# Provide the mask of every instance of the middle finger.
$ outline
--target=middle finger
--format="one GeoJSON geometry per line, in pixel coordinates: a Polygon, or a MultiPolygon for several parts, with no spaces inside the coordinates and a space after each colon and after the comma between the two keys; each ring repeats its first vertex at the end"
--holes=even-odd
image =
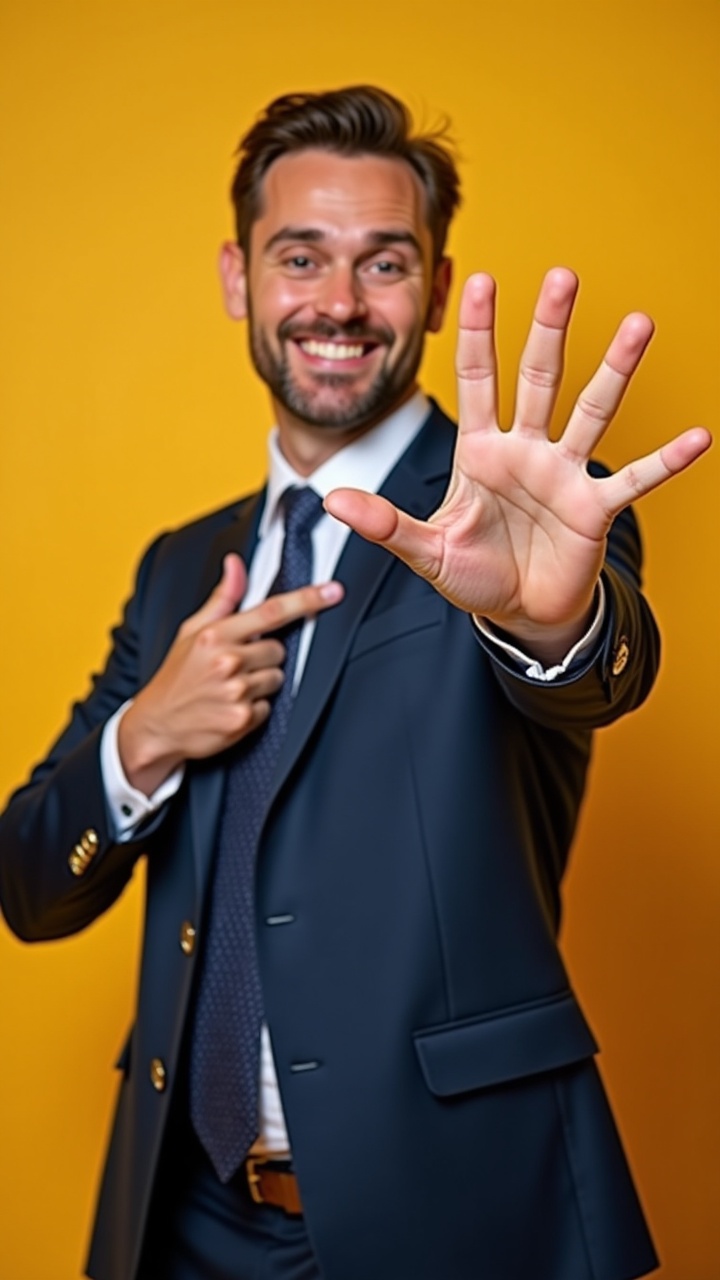
{"type": "Polygon", "coordinates": [[[246,673],[264,670],[275,667],[280,667],[285,659],[285,646],[278,640],[269,638],[242,643],[239,653],[239,668],[246,673]]]}
{"type": "Polygon", "coordinates": [[[516,395],[515,426],[534,433],[548,434],[562,375],[566,334],[578,287],[577,277],[568,268],[555,268],[547,273],[543,281],[526,344],[521,358],[516,395]]]}

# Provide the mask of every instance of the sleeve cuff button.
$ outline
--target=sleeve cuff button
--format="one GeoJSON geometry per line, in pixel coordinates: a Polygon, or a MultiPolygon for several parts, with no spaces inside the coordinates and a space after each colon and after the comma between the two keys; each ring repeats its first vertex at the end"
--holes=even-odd
{"type": "Polygon", "coordinates": [[[626,668],[630,655],[630,648],[626,637],[621,637],[613,653],[611,668],[611,672],[614,677],[619,676],[626,668]]]}

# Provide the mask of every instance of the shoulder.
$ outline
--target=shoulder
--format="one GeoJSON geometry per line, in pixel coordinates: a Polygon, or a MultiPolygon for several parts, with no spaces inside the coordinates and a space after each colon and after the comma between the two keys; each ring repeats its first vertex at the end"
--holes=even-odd
{"type": "Polygon", "coordinates": [[[144,561],[149,555],[154,561],[163,562],[167,559],[205,554],[216,538],[221,537],[225,531],[250,524],[259,517],[264,499],[264,489],[234,501],[222,507],[203,514],[177,526],[163,531],[154,539],[143,556],[144,561]]]}
{"type": "Polygon", "coordinates": [[[264,491],[259,491],[237,499],[223,507],[212,510],[168,530],[160,536],[175,548],[183,548],[198,543],[205,545],[226,527],[245,517],[253,507],[260,503],[264,495],[264,491]]]}
{"type": "Polygon", "coordinates": [[[193,519],[175,528],[161,532],[146,549],[140,560],[135,579],[134,598],[141,609],[149,605],[154,616],[157,609],[173,619],[191,614],[217,582],[224,553],[233,550],[244,556],[252,548],[264,499],[264,490],[193,519]]]}

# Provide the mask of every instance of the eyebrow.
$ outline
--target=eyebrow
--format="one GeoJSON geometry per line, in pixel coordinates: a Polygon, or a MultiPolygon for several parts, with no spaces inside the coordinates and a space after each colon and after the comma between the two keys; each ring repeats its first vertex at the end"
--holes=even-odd
{"type": "MultiPolygon", "coordinates": [[[[326,234],[318,228],[285,226],[276,232],[264,246],[264,253],[270,250],[278,244],[290,242],[297,243],[318,244],[326,240],[326,234]]],[[[388,247],[399,244],[406,244],[413,248],[420,257],[422,257],[422,248],[416,236],[410,231],[403,229],[388,229],[368,232],[366,239],[369,246],[375,248],[388,247]]]]}

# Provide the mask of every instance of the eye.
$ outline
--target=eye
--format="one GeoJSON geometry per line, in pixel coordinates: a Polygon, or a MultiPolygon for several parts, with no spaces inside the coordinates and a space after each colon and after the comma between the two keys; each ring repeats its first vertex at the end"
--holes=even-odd
{"type": "Polygon", "coordinates": [[[385,275],[391,275],[400,274],[402,270],[400,264],[394,261],[385,259],[376,260],[370,264],[370,270],[376,274],[385,275]]]}
{"type": "Polygon", "coordinates": [[[285,265],[295,270],[303,272],[312,268],[315,264],[313,260],[305,254],[297,253],[285,260],[285,265]]]}
{"type": "Polygon", "coordinates": [[[407,274],[407,267],[405,263],[394,258],[379,256],[367,260],[364,266],[364,272],[369,284],[391,284],[402,280],[407,274]]]}

